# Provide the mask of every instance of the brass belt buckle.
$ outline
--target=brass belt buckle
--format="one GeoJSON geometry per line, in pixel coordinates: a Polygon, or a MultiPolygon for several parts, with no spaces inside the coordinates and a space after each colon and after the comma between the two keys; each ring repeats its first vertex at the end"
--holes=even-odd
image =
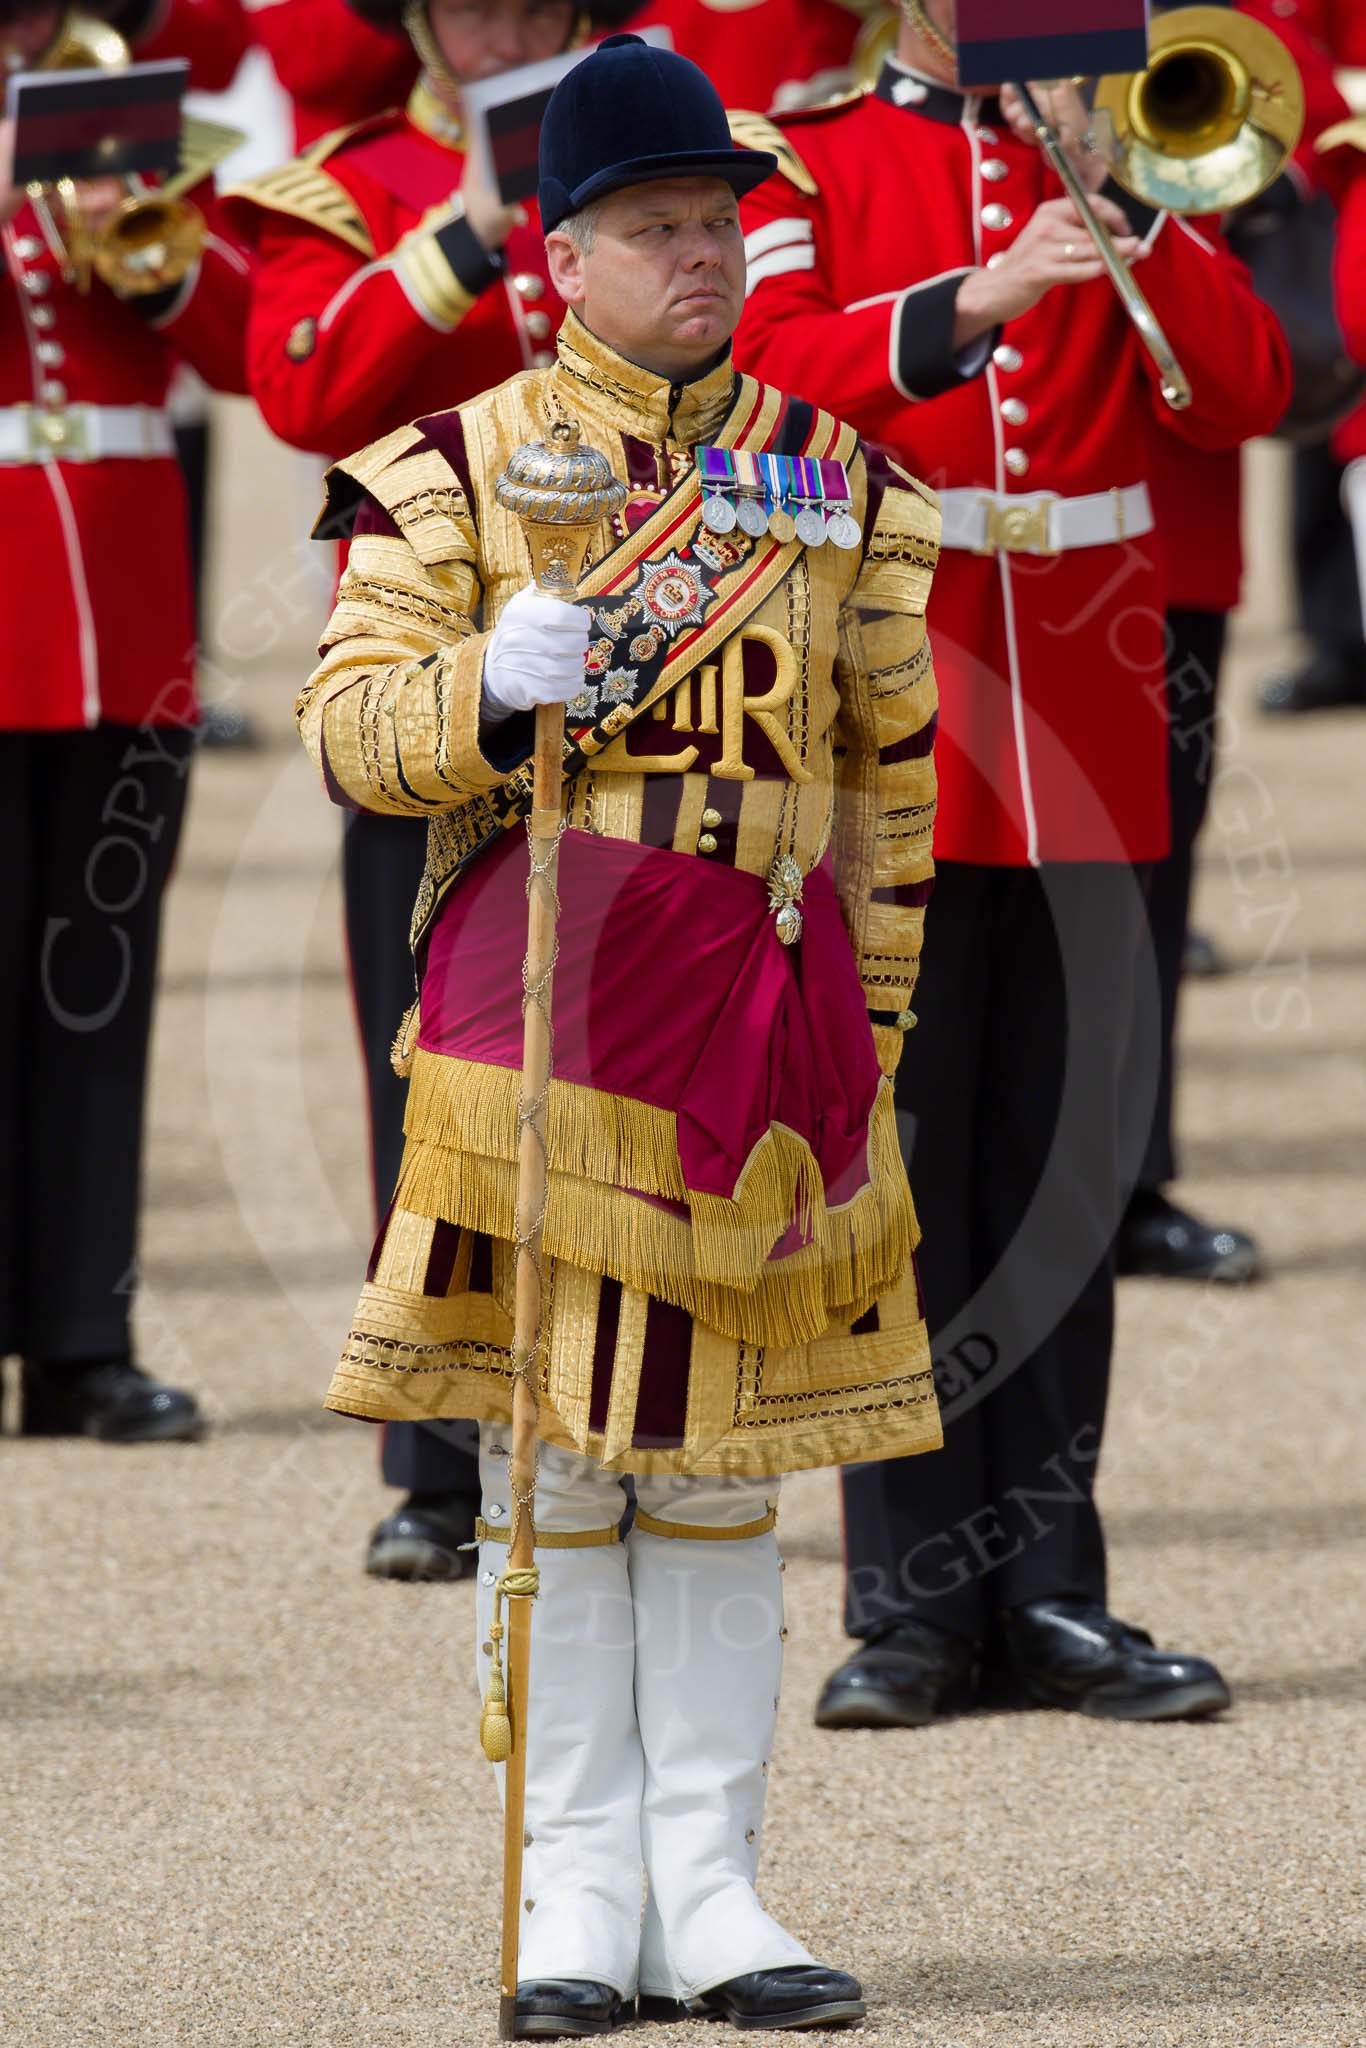
{"type": "Polygon", "coordinates": [[[35,407],[28,410],[27,429],[30,454],[36,460],[52,457],[67,459],[82,459],[87,451],[87,436],[84,416],[71,409],[59,408],[49,410],[35,407]]]}
{"type": "Polygon", "coordinates": [[[975,552],[994,554],[999,551],[1028,553],[1041,556],[1056,555],[1060,549],[1050,541],[1049,520],[1055,497],[1043,496],[1032,502],[1014,502],[984,495],[982,501],[985,512],[985,534],[983,546],[975,552]]]}

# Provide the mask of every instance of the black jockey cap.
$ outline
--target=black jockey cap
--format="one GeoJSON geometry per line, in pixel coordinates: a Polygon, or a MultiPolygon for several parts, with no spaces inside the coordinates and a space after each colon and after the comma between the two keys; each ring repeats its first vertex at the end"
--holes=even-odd
{"type": "Polygon", "coordinates": [[[737,148],[732,141],[724,105],[707,75],[694,63],[674,52],[649,45],[633,34],[610,35],[559,82],[547,106],[540,133],[538,202],[543,229],[548,233],[577,211],[614,191],[643,182],[692,176],[721,178],[739,197],[776,170],[777,158],[768,152],[737,148]]]}

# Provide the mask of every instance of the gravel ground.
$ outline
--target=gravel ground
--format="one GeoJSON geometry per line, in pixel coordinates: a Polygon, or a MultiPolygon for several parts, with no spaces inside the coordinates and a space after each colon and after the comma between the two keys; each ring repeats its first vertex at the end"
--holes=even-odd
{"type": "MultiPolygon", "coordinates": [[[[358,1072],[338,947],[336,826],[292,743],[289,708],[314,597],[292,554],[287,589],[263,565],[312,491],[235,413],[223,488],[227,558],[217,603],[222,671],[266,727],[265,752],[202,761],[172,909],[159,1031],[140,1323],[145,1361],[200,1391],[215,1425],[203,1447],[118,1450],[75,1443],[5,1444],[3,1859],[0,1863],[0,2037],[15,2047],[457,2048],[494,2039],[498,1828],[467,1674],[470,1589],[375,1585],[359,1571],[364,1533],[385,1507],[373,1435],[318,1408],[367,1245],[358,1072]]],[[[1218,1659],[1237,1689],[1236,1711],[1216,1724],[1133,1729],[1053,1714],[976,1715],[921,1733],[819,1735],[809,1717],[821,1677],[841,1653],[836,1482],[822,1473],[792,1483],[783,1516],[792,1638],[766,1848],[766,1896],[817,1951],[863,1975],[874,2011],[863,2036],[916,2048],[1358,2048],[1366,2038],[1361,1882],[1366,1504],[1359,1363],[1366,1302],[1362,1167],[1366,1137],[1366,821],[1359,792],[1366,722],[1346,716],[1279,731],[1251,713],[1251,682],[1278,645],[1280,585],[1263,535],[1255,609],[1242,620],[1225,772],[1206,846],[1200,909],[1236,971],[1190,991],[1182,1111],[1190,1201],[1259,1232],[1275,1268],[1269,1284],[1235,1293],[1126,1282],[1103,1490],[1118,1610],[1218,1659]]],[[[698,2032],[655,2028],[660,2048],[698,2032]]]]}

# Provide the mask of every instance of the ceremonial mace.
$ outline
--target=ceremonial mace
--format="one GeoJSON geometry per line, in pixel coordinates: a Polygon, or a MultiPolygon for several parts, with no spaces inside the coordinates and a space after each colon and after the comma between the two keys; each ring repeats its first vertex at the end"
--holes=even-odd
{"type": "MultiPolygon", "coordinates": [[[[523,1062],[519,1104],[512,1429],[510,1468],[511,1521],[508,1566],[495,1591],[490,1682],[481,1720],[481,1742],[491,1762],[505,1762],[503,1902],[500,1966],[500,2038],[515,2039],[532,1603],[538,1591],[534,1519],[538,1410],[536,1383],[542,1342],[542,1236],[548,1197],[547,1101],[552,1065],[552,981],[557,949],[557,879],[563,774],[564,708],[556,703],[536,709],[529,847],[527,951],[523,967],[523,1062]],[[508,1682],[504,1698],[500,1659],[502,1598],[508,1598],[508,1682]]],[[[536,586],[548,594],[571,602],[596,526],[622,506],[627,494],[602,453],[582,444],[579,423],[563,415],[552,422],[547,439],[520,445],[495,485],[496,502],[519,519],[529,547],[536,586]]]]}

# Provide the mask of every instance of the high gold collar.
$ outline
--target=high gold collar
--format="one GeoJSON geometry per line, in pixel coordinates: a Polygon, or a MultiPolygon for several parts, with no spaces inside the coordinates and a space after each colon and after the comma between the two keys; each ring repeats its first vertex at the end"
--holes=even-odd
{"type": "Polygon", "coordinates": [[[407,117],[419,130],[448,148],[461,149],[464,145],[464,125],[434,90],[424,71],[414,83],[406,107],[407,117]]]}
{"type": "Polygon", "coordinates": [[[735,378],[729,347],[721,361],[697,379],[679,386],[629,361],[596,336],[571,310],[567,311],[557,339],[558,373],[568,405],[582,404],[620,432],[658,445],[671,441],[688,448],[708,440],[720,427],[734,402],[735,378]]]}

